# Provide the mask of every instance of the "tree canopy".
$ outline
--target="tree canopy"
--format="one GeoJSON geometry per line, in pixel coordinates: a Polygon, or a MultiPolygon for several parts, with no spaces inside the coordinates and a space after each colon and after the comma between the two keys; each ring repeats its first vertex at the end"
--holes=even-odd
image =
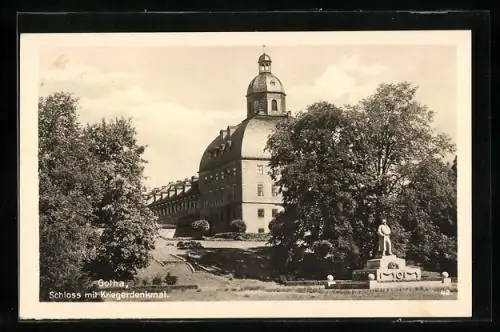
{"type": "MultiPolygon", "coordinates": [[[[392,237],[396,254],[408,256],[425,263],[424,253],[412,255],[418,247],[415,237],[416,227],[410,227],[407,221],[409,214],[414,218],[424,209],[424,199],[434,201],[434,207],[427,219],[417,218],[419,222],[429,225],[445,224],[449,226],[446,235],[453,237],[452,229],[456,226],[449,218],[453,219],[453,179],[443,158],[454,152],[454,146],[446,135],[436,133],[432,126],[433,112],[415,100],[416,88],[407,82],[395,84],[381,84],[374,93],[357,104],[341,107],[325,102],[319,102],[307,107],[306,111],[280,122],[268,141],[267,147],[271,154],[271,175],[282,191],[286,213],[279,216],[275,222],[284,227],[273,227],[271,242],[276,246],[276,252],[287,257],[284,261],[291,266],[303,261],[306,254],[325,250],[329,245],[318,245],[319,241],[329,241],[332,245],[328,260],[339,263],[345,271],[360,265],[374,255],[376,247],[376,226],[382,216],[386,217],[393,231],[392,237]],[[427,195],[414,210],[408,208],[408,198],[416,193],[427,195]],[[435,215],[445,213],[441,219],[435,215]]],[[[441,234],[443,228],[428,227],[429,233],[441,234]]]]}
{"type": "Polygon", "coordinates": [[[155,218],[142,198],[143,162],[141,157],[145,147],[137,145],[134,129],[130,121],[119,119],[93,124],[83,128],[78,119],[78,98],[68,93],[60,92],[40,98],[38,107],[39,113],[39,189],[41,298],[46,299],[49,291],[69,291],[84,288],[92,277],[123,279],[128,278],[139,268],[147,266],[153,246],[156,227],[155,218]]]}

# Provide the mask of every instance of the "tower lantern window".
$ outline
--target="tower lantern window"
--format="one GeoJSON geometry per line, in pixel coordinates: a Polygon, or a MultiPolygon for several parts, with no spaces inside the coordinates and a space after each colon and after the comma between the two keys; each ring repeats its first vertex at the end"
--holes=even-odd
{"type": "Polygon", "coordinates": [[[277,105],[277,101],[273,99],[271,103],[271,107],[272,111],[277,111],[278,109],[277,105]]]}

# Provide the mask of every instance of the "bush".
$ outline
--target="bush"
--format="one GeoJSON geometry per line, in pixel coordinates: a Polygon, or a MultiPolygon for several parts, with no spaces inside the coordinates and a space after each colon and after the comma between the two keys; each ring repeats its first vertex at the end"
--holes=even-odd
{"type": "Polygon", "coordinates": [[[145,286],[149,284],[149,280],[147,276],[146,279],[145,277],[142,281],[142,284],[145,286]]]}
{"type": "Polygon", "coordinates": [[[177,278],[178,280],[177,276],[173,276],[169,274],[171,273],[167,273],[166,278],[165,276],[165,281],[167,285],[175,285],[177,282],[177,278]]]}
{"type": "Polygon", "coordinates": [[[231,232],[240,233],[245,233],[247,228],[247,227],[246,223],[242,220],[241,219],[232,220],[229,226],[231,232]]]}
{"type": "Polygon", "coordinates": [[[156,275],[152,280],[153,285],[161,285],[162,281],[161,277],[158,275],[156,275]]]}
{"type": "Polygon", "coordinates": [[[193,232],[194,230],[195,236],[199,239],[201,239],[203,235],[207,233],[210,229],[210,225],[208,221],[206,220],[196,220],[198,221],[194,221],[191,225],[193,232]]]}
{"type": "Polygon", "coordinates": [[[281,222],[275,218],[274,218],[269,222],[268,227],[270,232],[273,233],[277,232],[278,231],[280,226],[281,226],[281,222]]]}
{"type": "Polygon", "coordinates": [[[177,248],[180,249],[202,249],[203,247],[203,246],[200,242],[194,241],[179,241],[177,244],[177,248]]]}
{"type": "Polygon", "coordinates": [[[241,233],[230,232],[226,233],[221,233],[215,234],[213,238],[216,239],[239,240],[250,241],[265,241],[269,240],[270,234],[262,233],[241,233]]]}

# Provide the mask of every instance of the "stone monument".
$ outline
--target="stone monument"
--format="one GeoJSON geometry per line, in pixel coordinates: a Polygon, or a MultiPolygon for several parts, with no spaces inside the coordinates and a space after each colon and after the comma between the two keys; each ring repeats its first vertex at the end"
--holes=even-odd
{"type": "Polygon", "coordinates": [[[378,228],[377,233],[379,238],[378,257],[368,260],[365,267],[362,269],[353,271],[353,280],[358,281],[363,281],[368,280],[371,273],[374,276],[376,281],[381,282],[402,281],[417,280],[421,280],[421,270],[417,268],[406,267],[406,263],[405,259],[396,257],[392,252],[392,244],[390,238],[391,230],[387,223],[386,219],[384,218],[378,228]]]}

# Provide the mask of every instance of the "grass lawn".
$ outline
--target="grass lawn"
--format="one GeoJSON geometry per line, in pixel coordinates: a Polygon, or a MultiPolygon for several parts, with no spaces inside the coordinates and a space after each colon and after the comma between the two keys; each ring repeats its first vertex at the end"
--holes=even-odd
{"type": "MultiPolygon", "coordinates": [[[[214,301],[261,300],[374,300],[433,300],[442,299],[449,300],[456,299],[456,284],[452,285],[452,290],[450,294],[443,294],[440,290],[406,289],[390,290],[370,290],[364,289],[354,290],[326,289],[322,286],[287,286],[281,285],[271,280],[270,275],[272,268],[269,257],[269,248],[264,242],[248,241],[212,241],[206,240],[200,241],[204,249],[195,249],[181,250],[176,247],[178,239],[169,240],[164,238],[158,238],[153,254],[154,260],[150,266],[139,271],[136,277],[141,280],[147,279],[150,283],[153,278],[158,275],[163,278],[167,272],[178,277],[178,284],[193,285],[198,285],[199,290],[175,290],[168,294],[168,298],[161,301],[214,301]],[[202,265],[206,270],[201,269],[194,264],[195,272],[191,270],[189,266],[176,256],[186,257],[190,254],[189,261],[202,265]]],[[[151,299],[147,301],[160,301],[151,299]]]]}
{"type": "Polygon", "coordinates": [[[440,291],[434,290],[395,290],[391,291],[361,290],[329,290],[320,288],[313,290],[309,289],[300,291],[302,289],[283,289],[239,290],[231,290],[229,287],[224,289],[201,289],[197,291],[190,290],[182,291],[177,290],[169,293],[167,298],[160,300],[156,299],[144,300],[142,301],[237,301],[241,300],[246,301],[270,301],[283,300],[287,301],[306,300],[409,300],[456,300],[457,296],[456,292],[445,294],[440,291]]]}

